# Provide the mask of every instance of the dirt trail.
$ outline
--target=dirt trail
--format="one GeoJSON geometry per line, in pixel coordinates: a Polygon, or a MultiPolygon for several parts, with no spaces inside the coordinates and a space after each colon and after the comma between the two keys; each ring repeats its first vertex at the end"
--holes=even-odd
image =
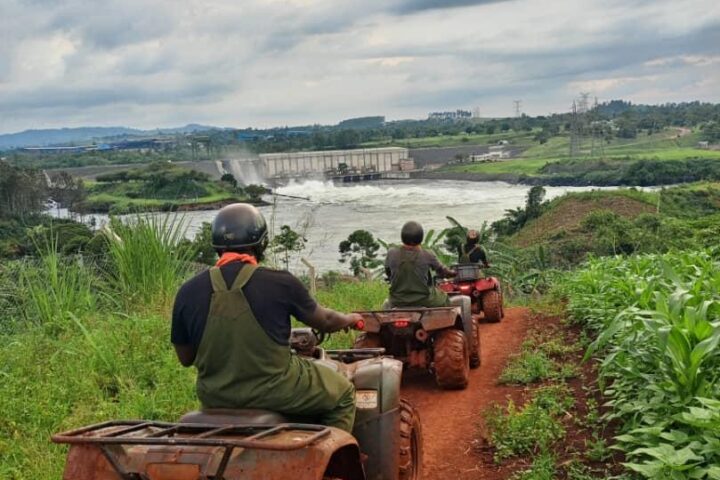
{"type": "Polygon", "coordinates": [[[481,354],[482,366],[472,371],[468,389],[460,391],[443,391],[436,386],[432,376],[422,372],[411,372],[403,381],[403,396],[410,400],[419,411],[422,423],[424,443],[424,480],[444,479],[466,480],[503,478],[492,464],[484,461],[476,448],[482,411],[494,402],[502,402],[512,393],[517,394],[517,389],[497,385],[497,380],[510,353],[517,352],[529,325],[529,311],[524,308],[509,308],[502,322],[495,324],[481,324],[481,354]]]}

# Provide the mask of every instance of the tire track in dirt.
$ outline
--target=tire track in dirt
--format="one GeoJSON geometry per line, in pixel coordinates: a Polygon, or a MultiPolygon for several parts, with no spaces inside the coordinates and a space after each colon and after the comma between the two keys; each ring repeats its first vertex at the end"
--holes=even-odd
{"type": "Polygon", "coordinates": [[[507,308],[505,318],[498,324],[480,324],[481,340],[481,367],[471,371],[468,388],[460,391],[439,390],[433,376],[421,371],[408,372],[403,381],[402,395],[414,404],[419,413],[422,424],[424,456],[424,480],[449,479],[458,480],[483,479],[492,480],[504,478],[495,465],[485,463],[475,447],[480,435],[479,428],[482,412],[494,402],[504,402],[511,393],[518,394],[516,388],[497,385],[497,380],[510,354],[519,350],[530,323],[530,314],[527,308],[507,308]]]}

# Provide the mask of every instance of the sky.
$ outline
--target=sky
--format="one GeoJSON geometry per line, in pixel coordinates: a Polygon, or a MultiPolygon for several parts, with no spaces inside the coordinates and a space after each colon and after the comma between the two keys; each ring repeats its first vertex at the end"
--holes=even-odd
{"type": "Polygon", "coordinates": [[[514,100],[521,100],[522,112],[532,115],[566,111],[581,91],[601,101],[620,98],[637,103],[660,103],[699,100],[720,103],[720,3],[716,0],[109,0],[0,0],[0,133],[42,128],[89,126],[167,127],[195,123],[241,128],[312,124],[333,124],[345,118],[384,114],[388,120],[426,117],[429,111],[464,109],[479,111],[481,116],[512,116],[514,100]]]}

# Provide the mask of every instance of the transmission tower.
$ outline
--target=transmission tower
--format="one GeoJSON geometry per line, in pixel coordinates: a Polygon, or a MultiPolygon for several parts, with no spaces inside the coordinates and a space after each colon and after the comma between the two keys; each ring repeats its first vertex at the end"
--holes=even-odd
{"type": "Polygon", "coordinates": [[[588,92],[581,92],[580,97],[578,101],[577,110],[579,114],[584,114],[588,112],[589,101],[588,103],[588,101],[590,93],[588,92]]]}
{"type": "Polygon", "coordinates": [[[513,101],[514,107],[515,117],[520,117],[521,115],[521,107],[522,101],[520,100],[515,100],[513,101]]]}
{"type": "Polygon", "coordinates": [[[575,159],[579,157],[581,142],[579,127],[578,109],[577,104],[575,100],[573,100],[571,114],[571,120],[570,124],[571,128],[570,136],[569,155],[571,159],[575,159]]]}

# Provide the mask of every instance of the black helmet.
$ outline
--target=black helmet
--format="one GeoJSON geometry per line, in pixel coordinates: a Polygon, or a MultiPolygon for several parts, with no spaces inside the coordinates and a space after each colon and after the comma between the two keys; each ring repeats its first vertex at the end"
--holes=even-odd
{"type": "Polygon", "coordinates": [[[255,207],[249,204],[241,203],[235,203],[223,207],[218,213],[212,223],[212,246],[219,250],[249,249],[255,247],[260,255],[267,245],[267,224],[261,212],[255,207]]]}
{"type": "Polygon", "coordinates": [[[403,244],[410,245],[418,245],[422,243],[424,236],[424,232],[422,226],[417,222],[413,221],[409,221],[402,226],[401,233],[401,239],[403,244]]]}

